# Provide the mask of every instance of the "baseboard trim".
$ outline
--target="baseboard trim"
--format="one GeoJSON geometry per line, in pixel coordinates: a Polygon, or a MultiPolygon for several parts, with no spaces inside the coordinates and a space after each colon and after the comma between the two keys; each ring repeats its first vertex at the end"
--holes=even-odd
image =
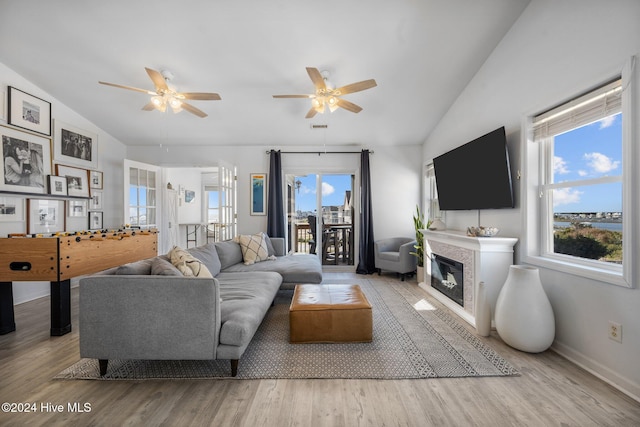
{"type": "MultiPolygon", "coordinates": [[[[623,377],[618,373],[569,347],[555,340],[550,349],[559,355],[580,367],[623,393],[636,401],[640,402],[640,385],[623,377]]],[[[440,300],[436,294],[431,292],[432,288],[424,282],[420,282],[419,287],[426,291],[426,292],[440,300]]],[[[463,317],[462,318],[473,325],[474,323],[463,317]]]]}
{"type": "Polygon", "coordinates": [[[636,401],[640,402],[640,385],[625,378],[605,366],[561,343],[555,341],[550,349],[562,357],[568,360],[597,377],[636,401]]]}

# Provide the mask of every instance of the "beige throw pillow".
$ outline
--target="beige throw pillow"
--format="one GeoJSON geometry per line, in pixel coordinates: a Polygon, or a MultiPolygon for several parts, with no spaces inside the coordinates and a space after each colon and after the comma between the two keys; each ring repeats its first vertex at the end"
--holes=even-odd
{"type": "Polygon", "coordinates": [[[175,246],[169,253],[168,255],[172,263],[184,276],[189,277],[212,278],[213,276],[203,263],[185,250],[177,246],[175,246]]]}
{"type": "Polygon", "coordinates": [[[263,233],[260,233],[252,235],[240,235],[237,242],[240,244],[244,262],[245,265],[250,265],[262,261],[275,259],[275,256],[269,256],[266,240],[263,233]]]}

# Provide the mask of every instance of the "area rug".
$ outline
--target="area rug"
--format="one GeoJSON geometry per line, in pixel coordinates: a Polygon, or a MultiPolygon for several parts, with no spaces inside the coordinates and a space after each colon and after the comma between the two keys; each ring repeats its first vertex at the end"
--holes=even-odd
{"type": "MultiPolygon", "coordinates": [[[[460,324],[444,310],[437,308],[426,300],[424,292],[413,284],[360,278],[349,282],[359,284],[373,307],[373,341],[369,343],[321,344],[290,344],[288,310],[292,292],[281,291],[239,363],[237,379],[285,379],[308,378],[343,379],[405,379],[459,377],[509,376],[519,374],[512,366],[468,329],[460,324]]],[[[97,360],[82,359],[55,377],[61,379],[137,380],[150,379],[204,379],[230,377],[230,361],[151,361],[109,360],[107,375],[99,377],[97,360]]]]}

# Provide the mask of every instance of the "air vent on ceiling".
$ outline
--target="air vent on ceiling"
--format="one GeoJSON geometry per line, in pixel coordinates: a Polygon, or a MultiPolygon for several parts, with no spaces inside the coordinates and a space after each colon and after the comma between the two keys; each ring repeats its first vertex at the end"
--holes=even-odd
{"type": "Polygon", "coordinates": [[[313,124],[309,126],[312,128],[310,129],[327,129],[328,127],[328,125],[326,124],[313,124]]]}

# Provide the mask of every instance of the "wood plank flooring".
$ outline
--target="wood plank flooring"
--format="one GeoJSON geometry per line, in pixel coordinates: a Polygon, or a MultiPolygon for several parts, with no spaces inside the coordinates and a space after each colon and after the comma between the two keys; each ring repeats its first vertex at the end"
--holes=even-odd
{"type": "MultiPolygon", "coordinates": [[[[78,288],[72,290],[72,333],[59,337],[49,337],[49,298],[43,298],[16,306],[17,331],[0,337],[0,402],[36,404],[36,410],[29,413],[0,413],[0,426],[40,425],[109,426],[186,426],[453,426],[640,426],[640,404],[577,366],[550,351],[534,355],[523,353],[506,346],[495,333],[483,340],[522,372],[520,377],[506,377],[410,380],[203,380],[104,381],[52,380],[55,375],[78,360],[78,288]],[[68,405],[77,403],[85,412],[70,412],[68,405]],[[53,405],[63,405],[63,412],[52,412],[53,405]]],[[[354,273],[329,271],[325,275],[325,282],[356,277],[354,273]]],[[[369,279],[383,282],[397,280],[393,275],[373,276],[369,279]]],[[[425,293],[424,298],[434,305],[441,305],[425,293]]],[[[417,286],[414,279],[403,282],[407,286],[417,286]]]]}

